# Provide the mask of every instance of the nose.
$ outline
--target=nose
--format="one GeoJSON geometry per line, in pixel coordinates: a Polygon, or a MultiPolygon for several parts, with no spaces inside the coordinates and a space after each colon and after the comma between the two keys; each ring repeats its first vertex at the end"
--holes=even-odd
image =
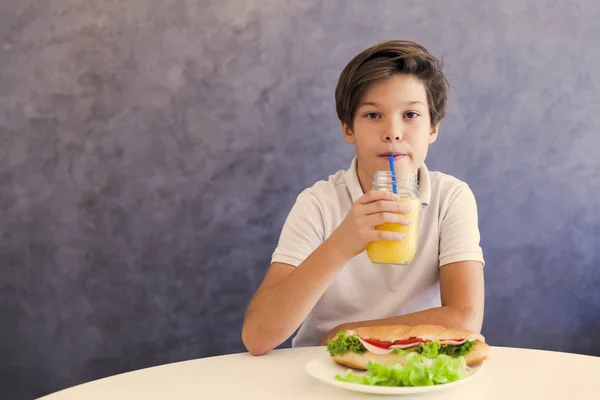
{"type": "Polygon", "coordinates": [[[403,129],[402,122],[401,118],[391,118],[388,123],[385,127],[383,133],[383,137],[384,141],[388,142],[401,141],[403,138],[403,129]]]}
{"type": "Polygon", "coordinates": [[[391,134],[385,136],[385,141],[401,141],[402,139],[402,135],[400,134],[391,134]]]}

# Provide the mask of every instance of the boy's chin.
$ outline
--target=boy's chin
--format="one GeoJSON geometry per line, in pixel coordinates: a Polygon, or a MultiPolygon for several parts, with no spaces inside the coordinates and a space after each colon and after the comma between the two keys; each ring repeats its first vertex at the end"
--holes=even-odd
{"type": "Polygon", "coordinates": [[[407,162],[399,165],[395,165],[396,174],[416,174],[418,170],[418,167],[414,166],[411,162],[407,162]]]}

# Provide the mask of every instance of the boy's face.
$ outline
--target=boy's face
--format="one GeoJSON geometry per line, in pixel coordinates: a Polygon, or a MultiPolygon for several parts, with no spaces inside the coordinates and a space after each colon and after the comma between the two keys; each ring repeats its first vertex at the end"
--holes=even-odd
{"type": "Polygon", "coordinates": [[[370,191],[375,171],[389,171],[389,154],[396,154],[394,167],[398,173],[416,173],[426,158],[429,144],[436,141],[439,125],[431,126],[426,90],[421,80],[413,75],[396,74],[389,78],[372,84],[366,91],[355,113],[352,130],[347,124],[342,123],[345,140],[349,143],[355,145],[358,161],[358,175],[364,192],[370,191]]]}

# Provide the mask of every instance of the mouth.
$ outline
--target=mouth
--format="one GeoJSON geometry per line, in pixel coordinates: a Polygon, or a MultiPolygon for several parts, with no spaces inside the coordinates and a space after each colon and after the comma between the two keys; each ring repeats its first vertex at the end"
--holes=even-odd
{"type": "Polygon", "coordinates": [[[389,160],[390,156],[394,155],[394,160],[396,161],[406,156],[407,154],[408,153],[394,152],[389,152],[387,153],[383,153],[379,154],[379,157],[384,158],[387,160],[389,160]]]}

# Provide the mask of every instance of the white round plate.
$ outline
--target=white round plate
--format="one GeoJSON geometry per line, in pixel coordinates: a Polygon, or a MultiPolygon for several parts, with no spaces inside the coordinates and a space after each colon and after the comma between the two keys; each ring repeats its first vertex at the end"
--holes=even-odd
{"type": "MultiPolygon", "coordinates": [[[[450,388],[470,380],[477,376],[483,368],[483,363],[471,368],[473,372],[467,377],[457,381],[445,384],[429,386],[411,387],[397,387],[375,386],[351,383],[339,381],[334,378],[338,373],[345,375],[350,368],[339,365],[332,361],[329,355],[323,355],[307,363],[305,369],[309,375],[323,382],[343,389],[360,392],[367,393],[390,395],[414,394],[421,393],[438,391],[450,388]]],[[[364,374],[366,371],[352,370],[358,374],[364,374]]]]}

